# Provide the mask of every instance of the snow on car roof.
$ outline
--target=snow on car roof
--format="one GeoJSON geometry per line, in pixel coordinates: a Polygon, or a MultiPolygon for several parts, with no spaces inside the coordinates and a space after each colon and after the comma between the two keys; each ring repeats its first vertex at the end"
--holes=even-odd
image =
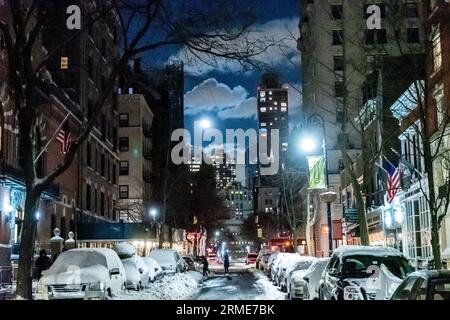
{"type": "Polygon", "coordinates": [[[389,255],[392,256],[402,256],[401,252],[391,247],[373,246],[357,246],[352,245],[348,246],[342,246],[336,249],[333,254],[340,257],[344,257],[350,255],[362,255],[383,256],[389,255]]]}
{"type": "Polygon", "coordinates": [[[121,243],[116,243],[113,249],[119,256],[126,256],[130,257],[136,254],[136,248],[132,245],[128,243],[124,242],[119,242],[121,243]]]}

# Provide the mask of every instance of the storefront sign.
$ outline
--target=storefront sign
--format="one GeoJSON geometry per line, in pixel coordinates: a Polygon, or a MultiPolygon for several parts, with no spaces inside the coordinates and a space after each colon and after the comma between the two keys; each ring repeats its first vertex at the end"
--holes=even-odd
{"type": "Polygon", "coordinates": [[[346,223],[358,223],[359,221],[359,219],[358,210],[354,208],[346,208],[344,212],[344,218],[346,223]]]}

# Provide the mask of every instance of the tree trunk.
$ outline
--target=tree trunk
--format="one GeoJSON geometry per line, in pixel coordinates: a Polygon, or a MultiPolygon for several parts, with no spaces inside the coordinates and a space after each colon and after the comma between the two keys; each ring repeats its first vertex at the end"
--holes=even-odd
{"type": "Polygon", "coordinates": [[[36,193],[36,190],[29,190],[27,188],[24,212],[24,218],[20,243],[18,276],[17,281],[16,299],[32,299],[32,269],[33,263],[36,225],[37,225],[35,217],[39,204],[40,194],[36,193]]]}
{"type": "MultiPolygon", "coordinates": [[[[359,184],[354,172],[351,169],[352,164],[346,150],[346,142],[341,140],[341,148],[342,158],[344,163],[345,171],[351,180],[351,184],[354,190],[354,196],[355,196],[358,213],[359,221],[360,235],[360,239],[361,245],[370,245],[369,238],[366,213],[365,205],[360,184],[359,184]]],[[[341,139],[345,139],[342,136],[341,139]]]]}
{"type": "MultiPolygon", "coordinates": [[[[430,140],[427,135],[427,128],[425,125],[424,128],[423,140],[424,158],[425,169],[427,173],[427,178],[429,195],[428,202],[430,212],[431,222],[431,243],[433,255],[435,269],[442,269],[441,253],[440,244],[439,225],[438,220],[439,211],[436,205],[436,194],[434,177],[431,144],[430,140]]],[[[426,121],[425,117],[422,122],[426,121]]]]}

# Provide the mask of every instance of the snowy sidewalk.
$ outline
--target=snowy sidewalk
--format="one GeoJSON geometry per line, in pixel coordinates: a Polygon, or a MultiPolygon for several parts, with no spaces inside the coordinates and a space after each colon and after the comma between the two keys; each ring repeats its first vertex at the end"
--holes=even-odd
{"type": "Polygon", "coordinates": [[[202,281],[203,277],[201,273],[193,271],[183,273],[179,273],[172,275],[167,275],[154,283],[151,284],[143,290],[139,291],[128,290],[124,293],[122,293],[113,297],[114,300],[182,300],[195,293],[198,289],[198,284],[202,281]]]}

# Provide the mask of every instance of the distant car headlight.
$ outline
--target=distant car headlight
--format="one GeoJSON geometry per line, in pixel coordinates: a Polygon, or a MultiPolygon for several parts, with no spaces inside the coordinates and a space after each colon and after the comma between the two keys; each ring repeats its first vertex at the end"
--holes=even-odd
{"type": "Polygon", "coordinates": [[[44,295],[48,294],[48,288],[47,286],[42,284],[38,284],[36,291],[38,294],[42,294],[44,295]]]}
{"type": "Polygon", "coordinates": [[[90,283],[88,289],[89,287],[89,291],[103,291],[104,289],[104,284],[101,282],[97,282],[95,283],[90,283]]]}
{"type": "Polygon", "coordinates": [[[344,300],[364,300],[360,288],[355,286],[346,286],[344,289],[344,300]]]}

